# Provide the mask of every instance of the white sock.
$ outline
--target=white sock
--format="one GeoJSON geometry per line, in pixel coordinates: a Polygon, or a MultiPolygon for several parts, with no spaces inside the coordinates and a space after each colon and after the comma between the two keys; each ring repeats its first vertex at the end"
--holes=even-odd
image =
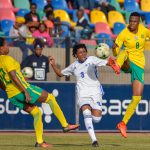
{"type": "Polygon", "coordinates": [[[92,141],[92,142],[97,141],[95,134],[93,125],[92,121],[92,117],[91,112],[89,109],[87,109],[83,111],[84,120],[85,126],[92,141]]]}

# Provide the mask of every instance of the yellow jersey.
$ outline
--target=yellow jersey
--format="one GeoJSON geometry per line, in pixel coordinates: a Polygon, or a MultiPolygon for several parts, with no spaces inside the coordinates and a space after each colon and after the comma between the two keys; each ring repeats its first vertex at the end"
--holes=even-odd
{"type": "Polygon", "coordinates": [[[123,44],[124,46],[124,50],[127,51],[128,56],[130,61],[131,61],[137,65],[138,66],[142,68],[146,67],[145,66],[145,61],[144,50],[144,46],[146,39],[146,37],[150,37],[150,30],[144,27],[143,25],[139,24],[138,28],[138,32],[135,34],[131,32],[130,32],[128,28],[125,28],[118,36],[115,41],[115,43],[120,47],[116,49],[119,51],[123,44]]]}
{"type": "Polygon", "coordinates": [[[6,90],[5,90],[8,96],[8,98],[10,98],[20,93],[21,92],[22,92],[16,85],[12,80],[9,75],[9,72],[15,70],[16,72],[16,74],[19,79],[24,86],[25,88],[30,87],[30,84],[26,82],[20,70],[20,64],[14,59],[10,56],[6,55],[0,55],[0,80],[2,81],[6,88],[6,90]]]}

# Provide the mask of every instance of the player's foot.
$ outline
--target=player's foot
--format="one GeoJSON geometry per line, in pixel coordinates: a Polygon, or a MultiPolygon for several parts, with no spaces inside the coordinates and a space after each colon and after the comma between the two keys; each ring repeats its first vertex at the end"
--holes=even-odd
{"type": "Polygon", "coordinates": [[[127,127],[126,129],[126,125],[123,121],[117,124],[117,129],[120,130],[121,134],[124,138],[127,138],[127,132],[126,134],[127,127]]]}
{"type": "Polygon", "coordinates": [[[80,127],[80,125],[78,124],[73,125],[69,124],[68,125],[68,126],[63,128],[63,132],[68,132],[72,130],[74,130],[80,127]]]}
{"type": "Polygon", "coordinates": [[[116,74],[120,74],[120,69],[119,65],[118,65],[113,57],[109,57],[108,62],[108,63],[112,68],[115,72],[116,74]]]}
{"type": "Polygon", "coordinates": [[[92,143],[92,147],[99,147],[99,145],[97,141],[95,141],[92,143]]]}
{"type": "Polygon", "coordinates": [[[44,141],[42,141],[44,142],[40,144],[36,142],[35,147],[36,147],[49,148],[53,146],[49,144],[44,141]]]}

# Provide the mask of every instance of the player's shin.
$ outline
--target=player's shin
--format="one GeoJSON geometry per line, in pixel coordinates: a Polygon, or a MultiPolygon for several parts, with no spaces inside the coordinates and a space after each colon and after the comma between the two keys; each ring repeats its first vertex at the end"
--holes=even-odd
{"type": "Polygon", "coordinates": [[[34,127],[36,135],[37,143],[39,143],[39,144],[43,142],[43,136],[42,138],[43,134],[43,127],[42,118],[42,114],[39,108],[38,107],[34,107],[34,108],[31,112],[30,114],[33,116],[34,120],[34,127]]]}
{"type": "Polygon", "coordinates": [[[127,109],[124,116],[122,121],[126,124],[127,124],[129,120],[132,116],[134,113],[137,106],[141,99],[141,96],[132,96],[132,100],[127,109]]]}
{"type": "Polygon", "coordinates": [[[68,124],[64,115],[55,98],[52,94],[48,94],[48,96],[46,100],[46,103],[49,104],[50,107],[52,111],[59,121],[61,123],[62,127],[67,127],[68,125],[68,124]]]}
{"type": "Polygon", "coordinates": [[[89,109],[87,109],[83,111],[84,120],[85,126],[92,141],[92,142],[97,141],[95,134],[93,125],[92,121],[92,117],[91,112],[89,109]]]}

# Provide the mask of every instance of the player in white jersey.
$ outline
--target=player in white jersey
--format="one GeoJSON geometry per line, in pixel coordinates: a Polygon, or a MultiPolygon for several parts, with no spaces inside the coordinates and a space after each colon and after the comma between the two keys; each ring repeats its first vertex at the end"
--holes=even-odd
{"type": "Polygon", "coordinates": [[[52,67],[57,75],[61,77],[63,76],[67,76],[74,75],[76,78],[77,82],[76,86],[77,98],[79,106],[83,114],[84,118],[84,122],[87,130],[92,141],[92,145],[93,147],[97,147],[99,146],[95,134],[93,124],[93,122],[97,123],[101,121],[102,115],[102,100],[103,90],[101,85],[98,79],[98,76],[97,67],[101,66],[105,66],[110,64],[114,66],[111,67],[115,70],[115,67],[114,60],[111,58],[107,60],[100,59],[94,56],[91,56],[87,57],[87,49],[85,45],[83,44],[79,44],[74,46],[73,51],[73,56],[77,58],[77,60],[65,69],[61,70],[56,66],[55,61],[53,57],[49,57],[49,60],[52,67]]]}

